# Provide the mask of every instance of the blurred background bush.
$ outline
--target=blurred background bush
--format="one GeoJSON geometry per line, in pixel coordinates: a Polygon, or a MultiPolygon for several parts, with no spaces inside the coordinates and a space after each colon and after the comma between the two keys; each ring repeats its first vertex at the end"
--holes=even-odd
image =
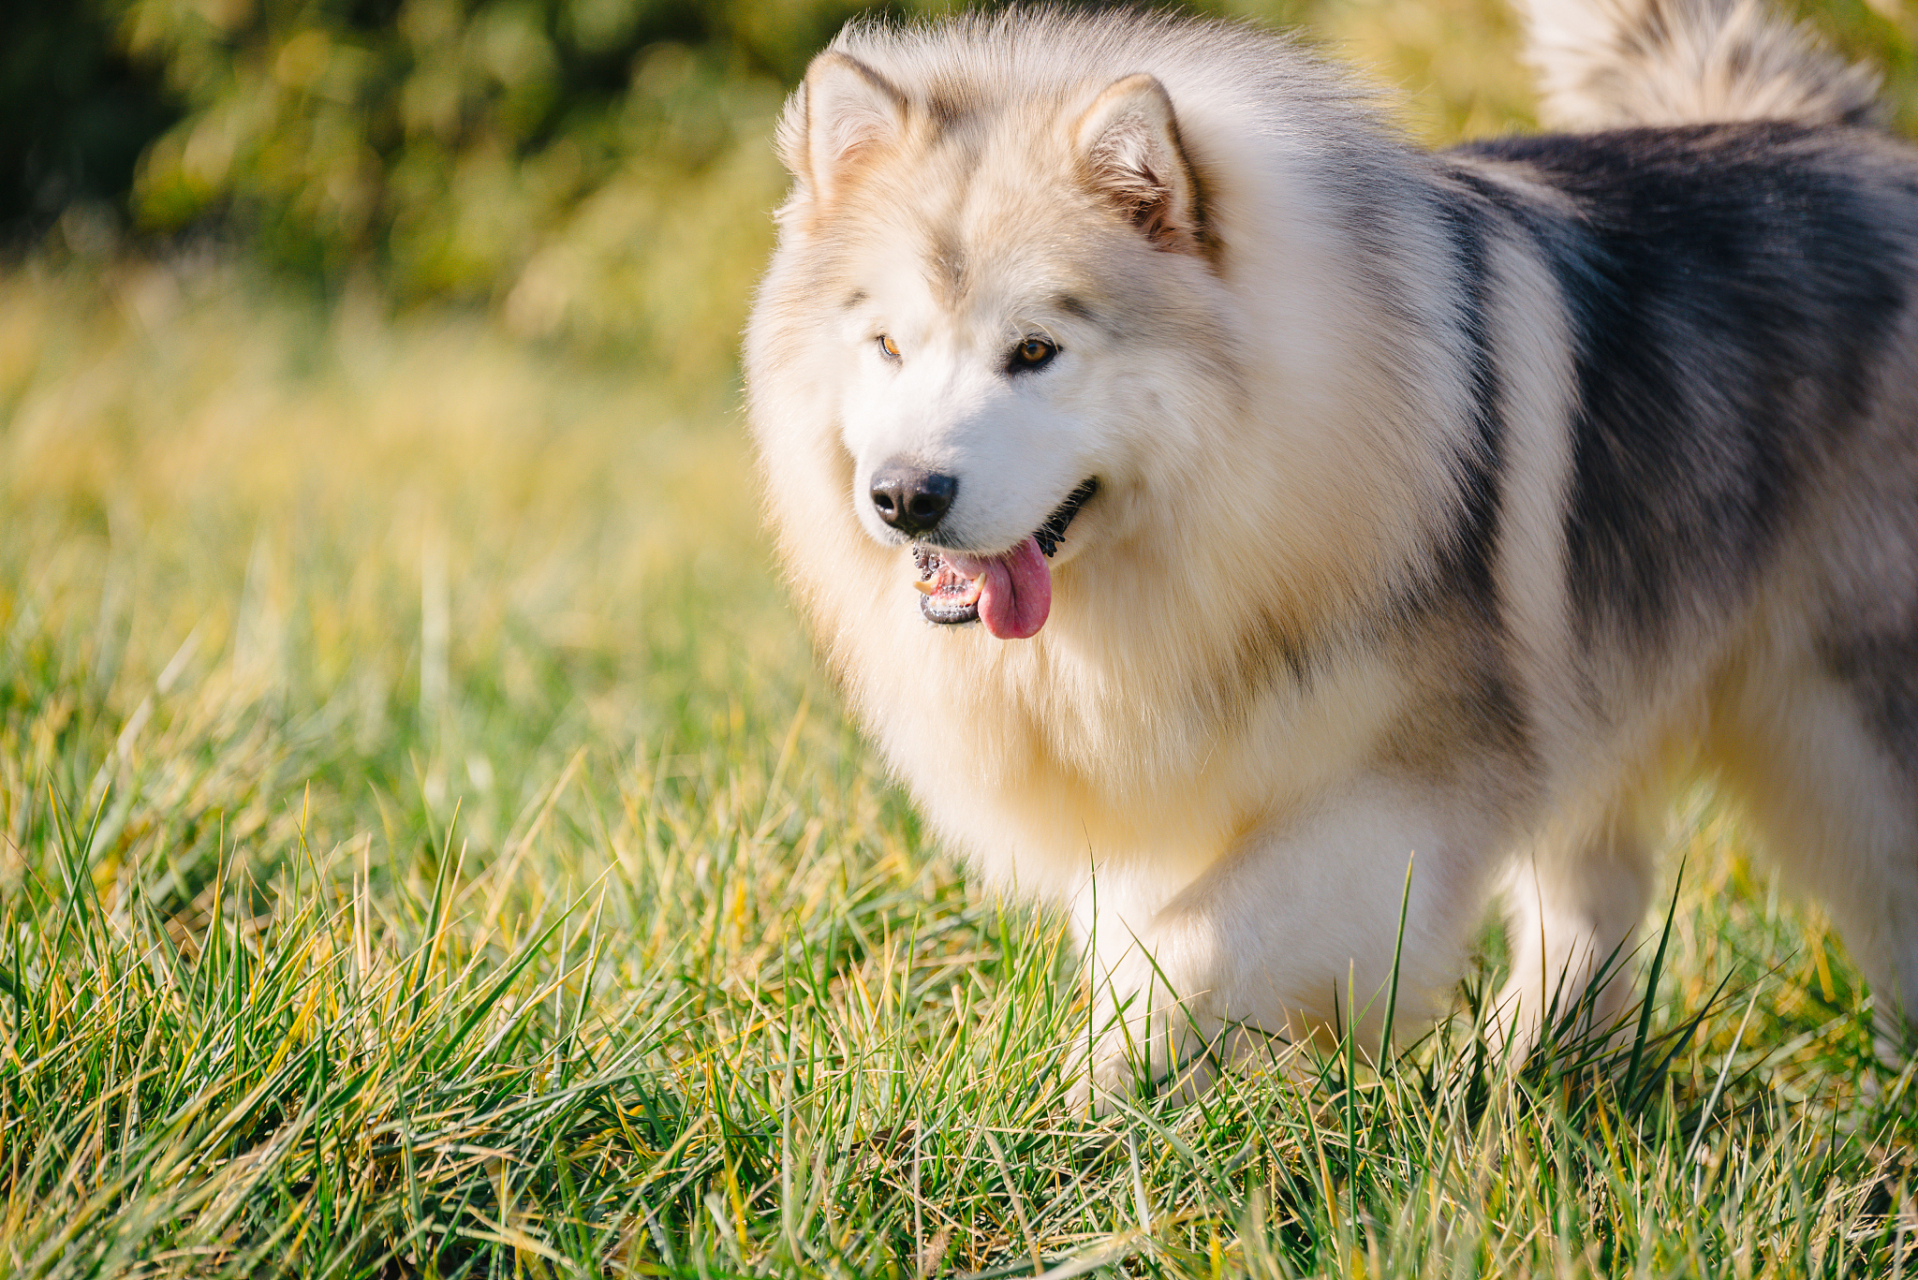
{"type": "MultiPolygon", "coordinates": [[[[212,241],[330,290],[361,274],[401,305],[443,299],[486,306],[517,335],[605,344],[682,376],[709,377],[728,371],[745,300],[771,234],[766,216],[783,184],[768,144],[771,119],[812,53],[859,7],[850,0],[79,0],[14,4],[0,43],[0,220],[17,246],[57,232],[56,246],[87,254],[122,245],[212,241]]],[[[1205,0],[1202,9],[1305,27],[1411,95],[1413,128],[1435,141],[1526,124],[1530,97],[1503,0],[1205,0]]],[[[1913,120],[1911,18],[1892,0],[1834,0],[1807,13],[1837,43],[1888,68],[1902,121],[1913,120]]],[[[933,11],[927,0],[904,0],[884,11],[897,16],[933,11]]]]}

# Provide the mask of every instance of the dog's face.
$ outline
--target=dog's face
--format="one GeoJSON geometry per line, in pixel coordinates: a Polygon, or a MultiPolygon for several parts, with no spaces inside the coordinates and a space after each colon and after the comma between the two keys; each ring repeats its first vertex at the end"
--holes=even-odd
{"type": "Polygon", "coordinates": [[[1035,534],[1075,489],[1097,476],[1101,463],[1123,455],[1122,424],[1097,376],[1103,365],[1103,335],[1075,291],[1053,266],[1026,254],[980,259],[959,246],[941,252],[918,227],[898,230],[897,243],[863,244],[849,275],[870,283],[847,300],[836,332],[845,371],[839,421],[843,443],[853,462],[853,510],[868,534],[885,544],[917,542],[983,557],[1002,555],[1035,534]]]}
{"type": "Polygon", "coordinates": [[[851,510],[866,534],[884,545],[914,548],[925,617],[944,624],[982,619],[996,636],[1032,635],[1045,620],[1051,571],[1112,530],[1115,497],[1163,470],[1176,447],[1178,413],[1163,389],[1179,386],[1192,352],[1181,300],[1207,271],[1193,179],[1179,144],[1171,104],[1156,80],[1136,75],[1067,103],[989,114],[909,101],[876,73],[840,53],[818,59],[782,126],[782,146],[799,183],[783,220],[818,265],[811,277],[834,296],[814,298],[822,362],[832,368],[840,440],[851,463],[851,510]]]}

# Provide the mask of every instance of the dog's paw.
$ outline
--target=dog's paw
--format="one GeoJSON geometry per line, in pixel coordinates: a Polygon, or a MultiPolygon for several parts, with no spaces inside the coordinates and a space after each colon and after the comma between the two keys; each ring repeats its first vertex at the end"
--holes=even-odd
{"type": "Polygon", "coordinates": [[[1120,1102],[1167,1096],[1177,1105],[1196,1099],[1210,1088],[1217,1074],[1216,1018],[1189,1002],[1161,1000],[1156,1008],[1145,1007],[1142,998],[1114,1008],[1108,1005],[1089,1045],[1082,1039],[1070,1065],[1073,1082],[1066,1099],[1071,1114],[1102,1117],[1119,1109],[1120,1102]]]}
{"type": "Polygon", "coordinates": [[[1066,1094],[1066,1111],[1069,1116],[1100,1119],[1117,1110],[1117,1097],[1112,1080],[1103,1076],[1096,1065],[1083,1064],[1070,1074],[1072,1082],[1066,1094]]]}
{"type": "Polygon", "coordinates": [[[1202,914],[1189,911],[1167,926],[1133,932],[1115,919],[1107,922],[1102,940],[1096,929],[1088,946],[1092,1004],[1091,1024],[1066,1053],[1072,1083],[1068,1100],[1075,1114],[1109,1115],[1124,1100],[1166,1096],[1194,1099],[1209,1087],[1215,1075],[1213,1052],[1223,1022],[1221,954],[1215,933],[1202,914]]]}
{"type": "Polygon", "coordinates": [[[1194,1101],[1210,1090],[1217,1076],[1216,1061],[1211,1053],[1200,1053],[1171,1065],[1168,1069],[1157,1073],[1134,1056],[1117,1053],[1079,1068],[1067,1093],[1068,1114],[1101,1119],[1121,1109],[1122,1103],[1164,1097],[1177,1107],[1194,1101]]]}

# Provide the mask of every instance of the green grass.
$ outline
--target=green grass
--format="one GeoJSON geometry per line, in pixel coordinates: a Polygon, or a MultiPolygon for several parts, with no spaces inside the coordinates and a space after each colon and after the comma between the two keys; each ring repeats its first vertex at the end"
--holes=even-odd
{"type": "Polygon", "coordinates": [[[1515,1074],[1475,1047],[1469,1018],[1380,1073],[1346,1047],[1281,1074],[1233,1077],[1197,1107],[1150,1102],[1100,1124],[1065,1115],[1063,1070],[1084,1014],[1055,922],[985,896],[935,855],[820,683],[769,573],[732,410],[452,318],[388,320],[362,298],[325,309],[278,300],[234,273],[137,267],[71,276],[41,265],[14,273],[0,306],[5,504],[0,567],[0,1274],[310,1276],[1013,1272],[1063,1264],[1121,1274],[1839,1273],[1904,1257],[1912,1112],[1898,1076],[1869,1068],[1869,1033],[1853,975],[1819,918],[1782,907],[1705,801],[1679,824],[1686,879],[1637,1068],[1568,1058],[1515,1074]]]}
{"type": "MultiPolygon", "coordinates": [[[[770,570],[733,389],[636,376],[614,358],[512,340],[485,320],[445,314],[395,318],[365,289],[319,305],[220,265],[75,264],[46,253],[0,276],[0,1276],[1019,1275],[1833,1275],[1918,1269],[1911,1166],[1918,1110],[1897,1067],[1876,1064],[1858,979],[1821,916],[1789,902],[1747,859],[1736,819],[1699,794],[1675,820],[1671,865],[1686,867],[1667,930],[1630,963],[1656,997],[1611,1058],[1575,1045],[1520,1072],[1485,1055],[1469,1010],[1396,1063],[1371,1064],[1350,1044],[1240,1076],[1186,1108],[1148,1097],[1098,1123],[1062,1105],[1085,1007],[1057,921],[987,894],[937,854],[820,679],[770,570]]],[[[1446,137],[1524,118],[1505,28],[1489,6],[1379,0],[1306,15],[1424,95],[1415,127],[1446,137]]],[[[1498,965],[1491,935],[1476,986],[1498,965]]]]}

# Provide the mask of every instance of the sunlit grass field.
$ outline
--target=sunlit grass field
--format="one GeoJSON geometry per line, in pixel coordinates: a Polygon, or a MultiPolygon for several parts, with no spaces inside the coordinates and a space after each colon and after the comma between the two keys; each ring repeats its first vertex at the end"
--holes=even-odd
{"type": "MultiPolygon", "coordinates": [[[[1633,966],[1655,998],[1610,1058],[1579,1048],[1514,1071],[1474,1040],[1471,995],[1498,963],[1494,936],[1450,1026],[1395,1063],[1375,1064],[1354,1045],[1299,1054],[1287,1072],[1236,1076],[1190,1107],[1147,1098],[1101,1122],[1066,1113],[1066,1070],[1085,1012],[1057,921],[979,889],[941,855],[843,717],[780,593],[762,533],[735,388],[599,350],[540,344],[476,314],[395,313],[364,283],[316,299],[211,255],[89,258],[55,245],[0,272],[0,1276],[1241,1275],[1894,1275],[1918,1265],[1911,1170],[1918,1109],[1898,1064],[1874,1064],[1864,996],[1834,934],[1748,861],[1736,818],[1699,793],[1674,818],[1666,902],[1633,966]]],[[[1412,128],[1437,139],[1522,124],[1528,109],[1504,20],[1490,9],[1381,0],[1301,15],[1413,93],[1412,128]]]]}

